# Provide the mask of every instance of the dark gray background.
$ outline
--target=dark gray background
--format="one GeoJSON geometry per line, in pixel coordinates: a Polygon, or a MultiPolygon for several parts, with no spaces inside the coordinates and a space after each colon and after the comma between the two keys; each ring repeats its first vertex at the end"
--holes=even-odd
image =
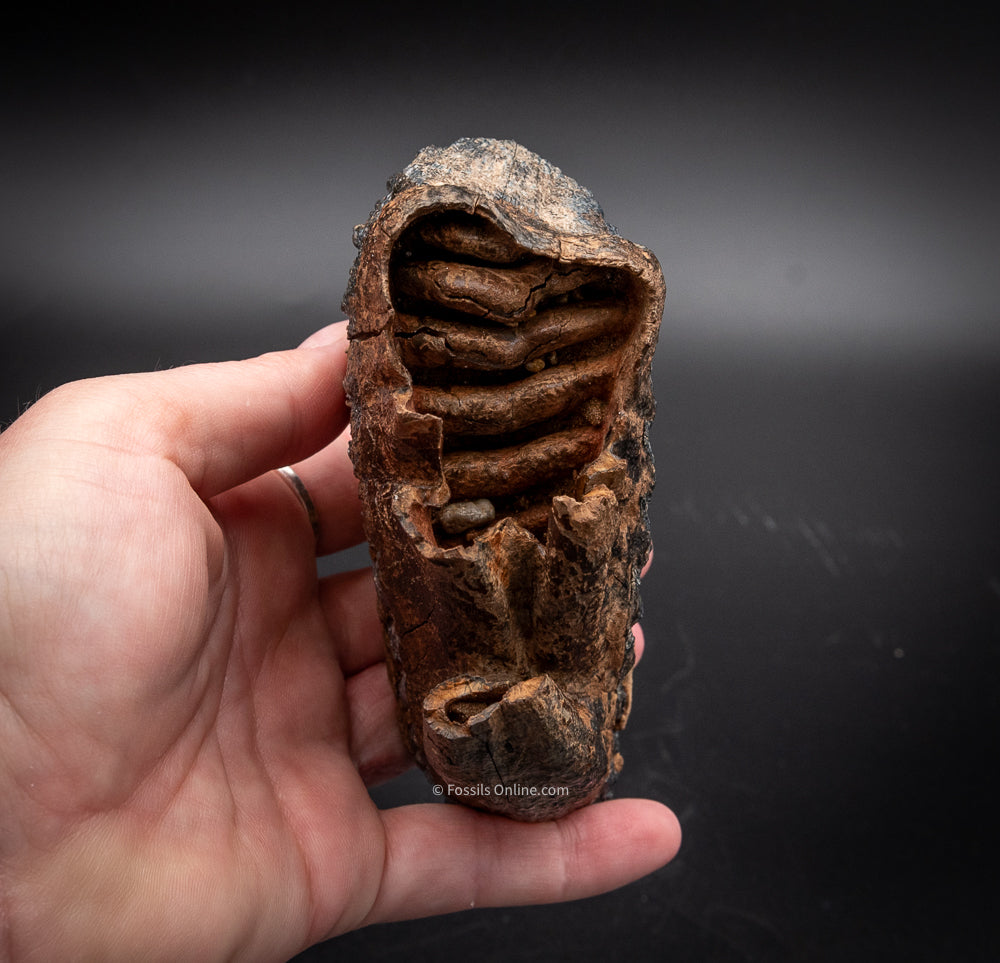
{"type": "MultiPolygon", "coordinates": [[[[294,4],[73,14],[37,5],[5,23],[0,95],[1,423],[57,383],[82,376],[236,357],[291,345],[336,318],[353,253],[351,232],[420,147],[466,136],[513,137],[592,189],[621,233],[657,252],[668,283],[667,309],[655,368],[657,485],[652,520],[657,560],[645,584],[647,655],[638,672],[619,795],[653,795],[677,809],[686,835],[676,863],[621,892],[565,906],[477,911],[441,919],[370,928],[304,954],[302,960],[435,958],[720,961],[991,960],[997,958],[994,769],[1000,621],[1000,508],[997,495],[1000,352],[1000,208],[995,38],[985,24],[957,5],[802,9],[792,5],[534,4],[358,7],[322,15],[294,4]]],[[[378,791],[383,803],[429,798],[419,775],[378,791]]],[[[323,566],[364,563],[359,552],[323,566]]]]}

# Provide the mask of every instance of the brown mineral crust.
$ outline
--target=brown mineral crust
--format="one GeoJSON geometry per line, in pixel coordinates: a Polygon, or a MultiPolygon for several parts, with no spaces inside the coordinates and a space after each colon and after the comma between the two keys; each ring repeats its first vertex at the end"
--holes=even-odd
{"type": "Polygon", "coordinates": [[[477,139],[420,152],[355,236],[359,249],[345,302],[351,340],[346,386],[352,409],[352,450],[374,568],[390,673],[406,743],[433,780],[457,791],[448,797],[523,820],[550,819],[601,797],[621,765],[616,736],[628,717],[634,656],[631,626],[639,616],[638,573],[650,549],[645,508],[654,477],[646,430],[654,408],[649,372],[663,303],[663,280],[654,255],[614,233],[591,195],[556,168],[512,142],[477,139]],[[476,786],[502,787],[486,796],[458,793],[476,786]]]}

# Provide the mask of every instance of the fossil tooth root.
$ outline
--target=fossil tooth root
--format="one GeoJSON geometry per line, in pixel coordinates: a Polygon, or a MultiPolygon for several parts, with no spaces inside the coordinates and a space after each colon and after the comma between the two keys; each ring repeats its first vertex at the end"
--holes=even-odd
{"type": "Polygon", "coordinates": [[[412,755],[448,798],[525,821],[554,818],[605,796],[623,762],[617,745],[629,713],[634,655],[631,627],[640,616],[639,572],[650,550],[647,509],[654,473],[647,432],[654,408],[650,369],[665,297],[657,258],[611,229],[593,196],[557,168],[513,142],[478,138],[422,150],[354,234],[358,252],[344,301],[350,340],[346,388],[351,409],[351,444],[401,730],[412,755]]]}

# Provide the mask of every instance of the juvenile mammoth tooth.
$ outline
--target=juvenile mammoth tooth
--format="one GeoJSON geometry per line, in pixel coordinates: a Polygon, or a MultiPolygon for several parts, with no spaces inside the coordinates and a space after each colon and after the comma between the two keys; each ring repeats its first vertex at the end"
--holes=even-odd
{"type": "Polygon", "coordinates": [[[351,446],[374,568],[389,668],[404,737],[415,758],[449,798],[526,821],[553,818],[601,798],[622,765],[617,738],[628,717],[634,656],[631,627],[640,615],[639,572],[649,552],[646,507],[654,478],[647,433],[654,406],[649,374],[665,295],[656,257],[613,232],[591,194],[550,164],[509,140],[463,139],[444,149],[427,147],[389,184],[389,192],[354,238],[359,250],[343,305],[351,323],[346,389],[351,406],[351,446]]]}

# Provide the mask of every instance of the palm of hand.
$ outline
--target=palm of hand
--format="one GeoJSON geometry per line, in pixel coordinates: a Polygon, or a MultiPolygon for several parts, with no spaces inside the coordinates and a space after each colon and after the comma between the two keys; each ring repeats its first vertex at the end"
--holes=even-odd
{"type": "MultiPolygon", "coordinates": [[[[351,757],[347,685],[336,656],[347,640],[337,638],[324,616],[309,544],[312,536],[286,486],[275,476],[265,476],[215,498],[211,512],[172,462],[111,451],[100,479],[49,475],[36,495],[47,511],[22,583],[8,589],[24,603],[12,608],[21,653],[33,653],[20,674],[4,673],[19,723],[7,744],[38,777],[20,788],[32,805],[23,827],[34,851],[50,855],[54,879],[37,863],[33,885],[46,896],[86,914],[88,901],[105,902],[114,886],[141,916],[139,932],[168,935],[175,917],[201,922],[182,935],[189,951],[243,939],[266,895],[284,919],[288,953],[327,934],[314,929],[314,920],[338,919],[344,929],[359,924],[377,892],[378,879],[350,880],[350,890],[312,886],[337,864],[358,862],[352,847],[378,845],[382,825],[351,757]],[[116,863],[113,879],[88,878],[85,867],[99,855],[116,863]],[[84,519],[104,532],[101,540],[70,540],[84,519]],[[218,927],[228,918],[233,936],[218,927]]],[[[337,605],[336,591],[364,591],[355,578],[324,586],[329,606],[337,605]]],[[[59,459],[70,466],[78,463],[70,441],[59,459]]],[[[184,947],[163,948],[165,957],[183,958],[184,947]]]]}

